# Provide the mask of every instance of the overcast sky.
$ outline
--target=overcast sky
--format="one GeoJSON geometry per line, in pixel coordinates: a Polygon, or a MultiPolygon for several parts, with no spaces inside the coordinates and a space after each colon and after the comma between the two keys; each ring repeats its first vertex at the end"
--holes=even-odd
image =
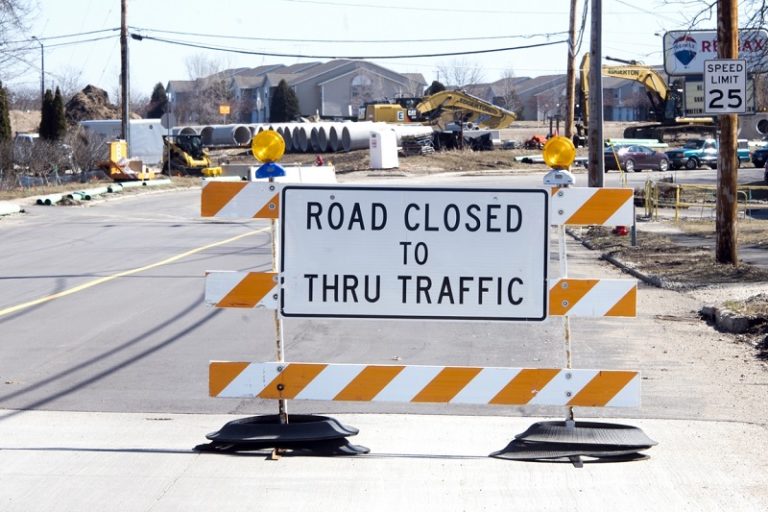
{"type": "MultiPolygon", "coordinates": [[[[510,72],[518,76],[536,76],[565,72],[567,53],[566,44],[570,0],[511,0],[504,2],[469,2],[465,0],[325,0],[181,0],[128,0],[128,23],[134,33],[156,38],[130,42],[131,92],[149,95],[155,83],[188,78],[187,65],[189,58],[199,54],[218,61],[224,67],[252,67],[264,64],[293,63],[337,57],[406,56],[395,59],[372,58],[368,59],[398,72],[421,72],[428,82],[438,78],[438,67],[465,65],[481,67],[485,81],[493,81],[510,72]],[[474,55],[426,57],[431,54],[513,48],[474,55]],[[193,45],[232,49],[253,54],[209,50],[186,45],[193,45]],[[289,56],[258,55],[281,53],[289,56]]],[[[120,0],[41,0],[29,36],[37,36],[44,44],[46,86],[79,77],[81,86],[91,83],[107,90],[112,98],[118,87],[120,67],[120,0]]],[[[659,2],[652,0],[603,0],[603,55],[640,60],[650,64],[662,64],[662,36],[665,31],[684,29],[704,2],[659,2]]],[[[10,87],[40,87],[40,46],[31,40],[24,73],[8,81],[10,87]]],[[[588,20],[580,53],[589,50],[588,20]]],[[[714,19],[701,23],[698,28],[715,28],[714,19]]],[[[584,0],[578,0],[580,12],[584,7],[584,0]]]]}

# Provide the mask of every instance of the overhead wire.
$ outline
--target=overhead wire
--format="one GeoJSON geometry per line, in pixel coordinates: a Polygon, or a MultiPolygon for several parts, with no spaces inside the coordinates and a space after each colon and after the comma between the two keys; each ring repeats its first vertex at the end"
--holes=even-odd
{"type": "Polygon", "coordinates": [[[158,42],[201,49],[251,55],[290,58],[325,59],[372,60],[387,60],[407,58],[418,58],[441,57],[484,54],[534,48],[566,43],[568,40],[561,40],[510,47],[475,50],[469,50],[453,52],[446,52],[400,55],[336,55],[321,54],[313,55],[249,50],[238,48],[205,45],[187,41],[182,41],[132,33],[131,38],[138,40],[145,39],[158,42]]]}
{"type": "Polygon", "coordinates": [[[437,42],[474,41],[510,39],[531,39],[539,37],[552,37],[566,34],[566,31],[542,33],[487,36],[436,38],[408,39],[313,39],[242,36],[191,32],[156,29],[145,27],[129,26],[129,29],[146,32],[198,37],[250,41],[257,41],[303,43],[329,43],[333,44],[362,43],[380,44],[385,43],[414,43],[437,42]]]}

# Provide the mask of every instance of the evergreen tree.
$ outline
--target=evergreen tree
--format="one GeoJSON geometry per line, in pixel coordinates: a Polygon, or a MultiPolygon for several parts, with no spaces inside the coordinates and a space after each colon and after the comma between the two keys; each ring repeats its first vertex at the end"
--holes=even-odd
{"type": "Polygon", "coordinates": [[[55,93],[52,106],[54,118],[55,138],[56,140],[60,140],[66,135],[67,127],[63,98],[59,87],[57,87],[55,93]]]}
{"type": "Polygon", "coordinates": [[[0,81],[0,143],[11,140],[12,135],[9,114],[7,91],[0,81]]]}
{"type": "Polygon", "coordinates": [[[160,83],[156,83],[152,92],[149,105],[146,114],[146,118],[153,119],[160,119],[168,110],[168,105],[169,101],[164,86],[160,83]]]}
{"type": "Polygon", "coordinates": [[[446,87],[440,82],[436,80],[434,80],[430,86],[425,90],[425,95],[427,96],[435,94],[442,91],[446,90],[446,87]]]}
{"type": "Polygon", "coordinates": [[[54,141],[62,139],[66,132],[66,121],[64,111],[63,99],[59,88],[57,86],[55,96],[50,89],[46,90],[43,101],[39,131],[40,138],[45,140],[54,141]]]}
{"type": "Polygon", "coordinates": [[[50,89],[46,89],[44,96],[41,111],[41,119],[39,129],[40,138],[47,140],[55,140],[55,130],[54,123],[55,123],[53,111],[54,111],[53,104],[53,95],[50,89]]]}
{"type": "Polygon", "coordinates": [[[270,104],[270,122],[288,122],[293,120],[300,115],[299,104],[298,99],[295,93],[287,84],[286,80],[281,80],[272,96],[270,104]]]}

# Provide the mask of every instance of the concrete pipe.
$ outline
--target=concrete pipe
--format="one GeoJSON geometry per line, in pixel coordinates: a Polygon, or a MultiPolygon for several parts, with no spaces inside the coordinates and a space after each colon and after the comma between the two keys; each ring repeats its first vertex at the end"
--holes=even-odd
{"type": "Polygon", "coordinates": [[[369,147],[370,132],[375,129],[377,123],[365,122],[355,123],[344,123],[342,126],[340,150],[346,152],[359,149],[365,149],[369,147]]]}
{"type": "Polygon", "coordinates": [[[309,140],[307,132],[302,124],[298,124],[293,128],[292,135],[292,140],[294,151],[304,153],[308,152],[309,146],[309,140]]]}
{"type": "Polygon", "coordinates": [[[201,133],[203,145],[236,146],[241,146],[250,143],[251,137],[251,131],[246,125],[216,125],[215,126],[205,127],[201,133]],[[205,131],[209,128],[211,131],[205,131]]]}
{"type": "Polygon", "coordinates": [[[328,141],[329,145],[334,152],[342,150],[341,143],[343,124],[336,124],[331,126],[329,130],[328,141]]]}
{"type": "Polygon", "coordinates": [[[205,126],[201,128],[200,134],[202,139],[202,145],[211,145],[212,135],[214,128],[213,126],[205,126]]]}
{"type": "Polygon", "coordinates": [[[326,148],[322,151],[329,152],[336,152],[339,148],[331,145],[330,136],[331,129],[336,126],[343,124],[341,123],[329,123],[319,128],[318,133],[318,144],[320,148],[326,148]]]}
{"type": "Polygon", "coordinates": [[[401,143],[402,137],[406,136],[417,137],[422,137],[431,136],[433,132],[432,128],[428,126],[418,125],[391,125],[396,134],[398,146],[401,143]]]}
{"type": "Polygon", "coordinates": [[[281,126],[277,129],[278,133],[282,136],[285,143],[285,152],[293,152],[292,129],[288,124],[281,126]]]}
{"type": "Polygon", "coordinates": [[[768,114],[764,113],[758,113],[754,114],[739,116],[739,138],[750,139],[750,140],[763,139],[768,135],[768,114]]]}
{"type": "Polygon", "coordinates": [[[198,135],[203,128],[199,126],[184,126],[182,127],[178,127],[172,128],[171,133],[174,135],[198,135]]]}

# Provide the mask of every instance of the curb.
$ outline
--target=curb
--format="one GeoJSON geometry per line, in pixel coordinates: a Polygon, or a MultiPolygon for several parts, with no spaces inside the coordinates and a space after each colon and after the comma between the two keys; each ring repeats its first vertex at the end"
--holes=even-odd
{"type": "MultiPolygon", "coordinates": [[[[720,308],[716,306],[703,306],[699,311],[699,315],[709,324],[714,326],[718,331],[733,334],[743,334],[748,332],[762,320],[756,317],[741,315],[725,308],[720,308]]],[[[599,259],[607,261],[623,271],[652,286],[664,289],[675,290],[675,288],[657,276],[649,276],[622,262],[609,253],[603,253],[599,259]]],[[[594,251],[598,249],[586,240],[578,237],[574,231],[566,230],[571,236],[589,250],[594,251]]]]}
{"type": "Polygon", "coordinates": [[[736,334],[743,334],[748,332],[762,320],[757,317],[741,315],[725,308],[719,308],[715,306],[703,306],[699,312],[700,316],[708,323],[714,325],[718,331],[736,334]]]}

